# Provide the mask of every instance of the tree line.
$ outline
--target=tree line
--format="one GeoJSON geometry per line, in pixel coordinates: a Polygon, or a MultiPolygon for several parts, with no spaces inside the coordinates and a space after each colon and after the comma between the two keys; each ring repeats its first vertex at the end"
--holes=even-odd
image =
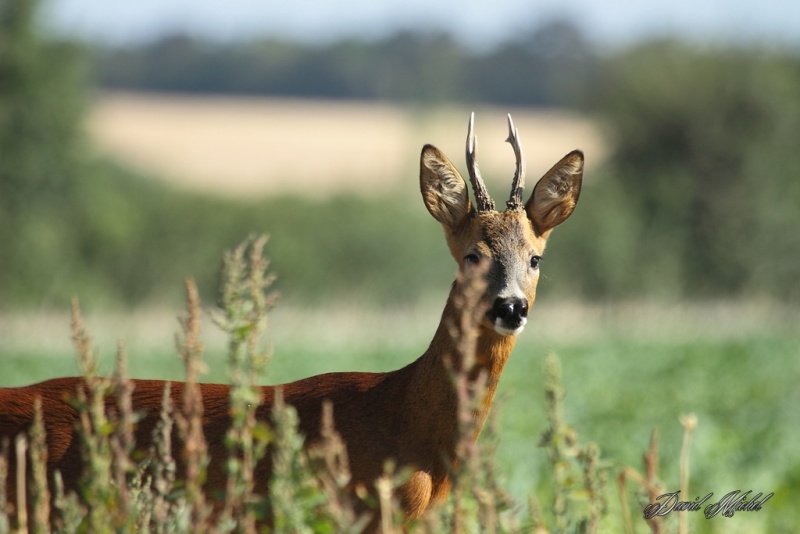
{"type": "Polygon", "coordinates": [[[435,103],[455,101],[483,101],[517,105],[562,106],[574,103],[576,89],[586,84],[593,75],[598,62],[589,43],[575,26],[567,22],[554,22],[535,28],[520,38],[506,42],[489,52],[470,52],[451,35],[443,32],[416,33],[405,31],[372,42],[350,38],[324,45],[317,45],[269,38],[240,42],[220,43],[186,35],[170,35],[136,47],[100,47],[94,51],[93,60],[97,83],[102,87],[192,93],[222,93],[348,99],[375,99],[435,103]]]}

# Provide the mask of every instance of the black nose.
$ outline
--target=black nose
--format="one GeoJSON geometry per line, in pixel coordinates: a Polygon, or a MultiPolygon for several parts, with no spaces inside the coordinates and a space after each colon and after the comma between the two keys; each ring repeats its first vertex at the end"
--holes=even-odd
{"type": "Polygon", "coordinates": [[[504,298],[496,298],[490,311],[490,317],[493,319],[500,319],[505,324],[511,326],[515,326],[519,325],[522,319],[528,316],[528,305],[526,299],[515,297],[506,297],[504,298]]]}

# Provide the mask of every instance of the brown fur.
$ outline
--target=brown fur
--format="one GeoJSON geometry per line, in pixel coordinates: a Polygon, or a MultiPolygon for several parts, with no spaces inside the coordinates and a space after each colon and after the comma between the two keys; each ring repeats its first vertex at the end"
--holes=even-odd
{"type": "MultiPolygon", "coordinates": [[[[335,426],[348,446],[349,463],[354,482],[370,489],[382,473],[385,459],[393,459],[399,467],[411,467],[413,474],[397,493],[408,518],[420,516],[429,506],[447,495],[457,433],[457,402],[445,358],[459,354],[449,327],[457,317],[458,284],[454,284],[430,346],[421,357],[399,370],[385,373],[344,372],[315,376],[281,386],[286,402],[297,409],[307,445],[319,438],[323,399],[332,400],[335,426]]],[[[570,215],[579,194],[582,155],[571,153],[538,183],[525,211],[476,213],[471,208],[465,182],[443,154],[429,145],[422,152],[420,180],[424,202],[433,216],[443,224],[448,245],[461,270],[470,269],[463,258],[472,250],[490,261],[486,299],[490,301],[504,282],[503,273],[522,272],[521,288],[532,307],[539,272],[527,272],[531,255],[543,253],[548,232],[570,215]]],[[[59,469],[69,490],[75,488],[82,469],[77,438],[74,431],[77,414],[67,401],[83,383],[82,378],[59,378],[24,387],[0,389],[0,437],[12,439],[32,425],[34,398],[41,398],[47,435],[49,474],[59,469]]],[[[209,488],[224,488],[225,433],[229,423],[229,386],[203,383],[201,390],[204,406],[203,423],[210,459],[207,482],[209,488]]],[[[490,409],[500,376],[516,341],[515,336],[498,334],[488,320],[480,323],[474,372],[485,370],[488,377],[486,396],[475,416],[480,429],[490,409]]],[[[147,447],[158,418],[165,381],[133,380],[133,407],[144,414],[135,431],[138,447],[147,447]]],[[[262,387],[263,402],[256,415],[267,421],[275,393],[275,387],[262,387]]],[[[269,478],[270,464],[268,458],[256,468],[257,490],[264,491],[269,478]]],[[[172,383],[172,403],[181,404],[184,383],[172,383]]],[[[14,469],[12,461],[8,501],[14,501],[14,469]]]]}

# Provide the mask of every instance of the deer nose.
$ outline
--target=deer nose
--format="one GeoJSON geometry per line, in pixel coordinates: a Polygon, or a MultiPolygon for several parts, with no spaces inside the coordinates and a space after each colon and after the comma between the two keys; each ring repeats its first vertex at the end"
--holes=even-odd
{"type": "Polygon", "coordinates": [[[490,312],[494,319],[499,319],[505,324],[512,326],[519,325],[523,319],[527,317],[528,311],[528,305],[525,299],[517,297],[504,297],[502,298],[497,298],[494,302],[490,312]]]}

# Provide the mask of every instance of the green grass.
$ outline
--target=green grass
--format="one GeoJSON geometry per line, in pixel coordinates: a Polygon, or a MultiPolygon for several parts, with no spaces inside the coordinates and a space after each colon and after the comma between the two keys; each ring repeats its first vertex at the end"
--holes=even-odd
{"type": "MultiPolygon", "coordinates": [[[[629,465],[643,472],[642,459],[652,428],[661,430],[660,477],[666,492],[680,490],[678,462],[683,431],[678,419],[680,414],[695,413],[700,421],[694,436],[691,459],[690,500],[713,491],[717,499],[734,489],[777,493],[760,513],[741,513],[731,518],[705,519],[701,513],[689,513],[691,532],[781,532],[798,523],[800,516],[791,502],[800,494],[800,449],[796,446],[800,433],[800,418],[797,413],[800,397],[795,381],[800,374],[800,336],[780,335],[772,337],[754,336],[738,340],[642,341],[616,338],[589,344],[561,344],[551,347],[561,356],[566,396],[566,418],[585,440],[597,441],[605,458],[613,460],[617,466],[629,465]]],[[[535,449],[534,438],[542,425],[540,361],[534,348],[526,359],[517,351],[504,376],[504,389],[510,397],[501,414],[501,436],[509,438],[501,444],[499,461],[514,493],[518,495],[548,485],[540,452],[535,449]]],[[[612,494],[612,510],[617,498],[612,494]]]]}
{"type": "MultiPolygon", "coordinates": [[[[705,519],[701,513],[689,513],[690,532],[788,532],[800,519],[795,503],[800,491],[800,424],[800,390],[795,386],[800,372],[800,335],[789,328],[730,330],[720,327],[703,334],[701,329],[670,327],[679,334],[643,335],[641,327],[619,323],[583,336],[591,325],[576,324],[567,330],[548,333],[550,319],[543,314],[549,304],[541,303],[541,314],[521,339],[502,377],[497,404],[500,478],[522,506],[532,492],[546,500],[551,481],[545,451],[536,445],[546,425],[542,364],[548,351],[558,353],[563,367],[566,419],[578,432],[582,441],[595,441],[611,465],[608,496],[610,511],[604,523],[609,532],[621,530],[618,501],[613,482],[623,465],[643,471],[641,459],[653,427],[661,434],[660,477],[666,492],[679,489],[678,463],[682,434],[679,415],[692,412],[700,418],[691,453],[690,499],[712,492],[719,498],[732,490],[776,492],[761,512],[739,513],[732,518],[705,519]]],[[[310,324],[305,332],[274,333],[274,355],[269,367],[269,382],[278,383],[333,370],[392,370],[409,362],[423,352],[434,326],[408,327],[409,337],[394,333],[402,342],[392,342],[392,332],[338,332],[336,337],[310,324]]],[[[56,376],[78,374],[65,338],[63,350],[33,351],[18,344],[15,350],[0,349],[3,372],[2,385],[18,385],[56,376]]],[[[130,377],[182,380],[183,368],[170,344],[155,350],[132,343],[128,346],[130,377]]],[[[227,358],[207,328],[209,340],[207,381],[226,381],[227,358]]],[[[115,348],[114,343],[100,343],[102,368],[110,373],[115,348]]],[[[646,532],[637,501],[630,501],[637,532],[646,532]]],[[[278,308],[273,328],[282,324],[278,308]]],[[[667,525],[676,526],[674,513],[667,525]]]]}

